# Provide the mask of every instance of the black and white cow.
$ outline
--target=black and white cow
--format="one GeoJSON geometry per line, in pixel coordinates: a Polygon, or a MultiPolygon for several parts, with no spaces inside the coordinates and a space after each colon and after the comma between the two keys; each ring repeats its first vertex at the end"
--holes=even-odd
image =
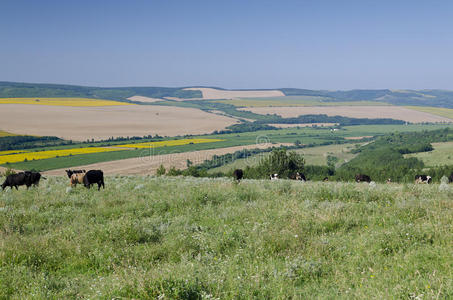
{"type": "Polygon", "coordinates": [[[422,174],[424,175],[416,175],[415,178],[415,182],[416,184],[420,184],[424,183],[428,184],[432,183],[432,177],[428,175],[422,174]]]}
{"type": "Polygon", "coordinates": [[[270,176],[270,180],[278,180],[278,175],[276,172],[275,174],[271,174],[270,176]]]}

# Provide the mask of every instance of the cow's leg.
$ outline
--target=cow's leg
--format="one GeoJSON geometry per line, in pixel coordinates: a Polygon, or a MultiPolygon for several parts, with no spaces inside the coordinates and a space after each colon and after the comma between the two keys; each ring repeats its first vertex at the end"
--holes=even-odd
{"type": "Polygon", "coordinates": [[[15,186],[16,190],[18,190],[18,186],[16,184],[15,186]]]}

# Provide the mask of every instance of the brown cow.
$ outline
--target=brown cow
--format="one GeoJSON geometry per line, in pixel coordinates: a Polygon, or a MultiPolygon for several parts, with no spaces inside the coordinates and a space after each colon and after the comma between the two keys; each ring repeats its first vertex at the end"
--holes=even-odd
{"type": "Polygon", "coordinates": [[[81,184],[85,183],[83,182],[85,174],[86,173],[73,173],[70,178],[70,181],[71,187],[75,187],[77,184],[81,184]]]}

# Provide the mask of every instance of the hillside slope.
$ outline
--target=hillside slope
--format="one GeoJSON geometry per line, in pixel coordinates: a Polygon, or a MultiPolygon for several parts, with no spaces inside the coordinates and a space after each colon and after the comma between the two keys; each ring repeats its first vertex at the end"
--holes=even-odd
{"type": "Polygon", "coordinates": [[[49,84],[21,83],[13,82],[0,82],[0,98],[17,97],[76,97],[93,98],[119,100],[126,100],[126,99],[137,95],[154,98],[172,97],[189,98],[201,97],[201,92],[197,91],[188,91],[181,88],[153,87],[116,87],[112,88],[92,87],[71,85],[49,84]]]}
{"type": "Polygon", "coordinates": [[[286,181],[245,181],[236,186],[230,179],[204,180],[189,178],[106,177],[106,190],[69,188],[66,177],[51,177],[36,189],[3,192],[0,196],[0,298],[76,298],[203,299],[370,298],[450,298],[453,294],[453,283],[451,277],[453,254],[451,250],[453,207],[451,187],[445,185],[377,185],[345,183],[306,183],[286,181]]]}

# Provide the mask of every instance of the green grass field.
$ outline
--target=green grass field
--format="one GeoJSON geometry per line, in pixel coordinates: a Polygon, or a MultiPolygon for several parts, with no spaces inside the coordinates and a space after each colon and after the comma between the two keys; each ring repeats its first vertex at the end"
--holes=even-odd
{"type": "Polygon", "coordinates": [[[348,183],[306,183],[286,181],[244,181],[236,186],[231,179],[216,179],[129,177],[106,177],[106,190],[86,189],[82,187],[70,189],[66,178],[51,177],[37,188],[0,193],[0,299],[53,299],[76,298],[105,299],[429,299],[447,299],[453,297],[453,254],[451,250],[453,207],[451,187],[436,185],[375,185],[348,183]]]}
{"type": "Polygon", "coordinates": [[[361,144],[341,144],[339,145],[331,145],[316,147],[307,148],[296,150],[296,152],[303,155],[307,165],[316,165],[327,166],[327,156],[333,156],[338,158],[338,167],[351,159],[357,155],[351,153],[350,151],[361,144]]]}
{"type": "MultiPolygon", "coordinates": [[[[335,144],[324,146],[312,147],[295,150],[298,154],[303,154],[306,165],[316,165],[327,166],[327,156],[330,155],[338,158],[338,162],[336,168],[353,158],[356,155],[349,152],[354,148],[356,144],[335,144]]],[[[210,174],[220,172],[226,173],[238,168],[243,169],[248,166],[254,166],[258,165],[260,161],[269,155],[268,151],[250,157],[236,160],[231,163],[215,168],[208,170],[210,174]]]]}
{"type": "Polygon", "coordinates": [[[405,157],[415,157],[423,161],[427,167],[431,167],[445,165],[453,165],[453,142],[445,142],[443,143],[431,143],[434,149],[433,151],[425,152],[410,154],[406,154],[405,157]]]}

